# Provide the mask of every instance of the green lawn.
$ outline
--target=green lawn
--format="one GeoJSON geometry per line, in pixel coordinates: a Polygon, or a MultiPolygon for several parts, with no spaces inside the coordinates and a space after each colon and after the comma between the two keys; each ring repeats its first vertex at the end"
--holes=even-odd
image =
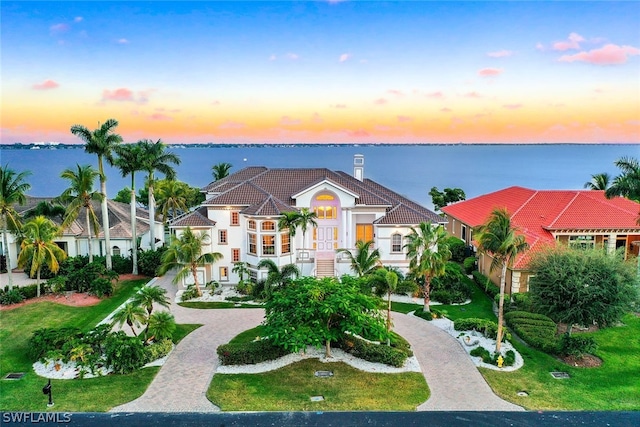
{"type": "MultiPolygon", "coordinates": [[[[113,297],[104,300],[94,307],[71,307],[49,302],[31,304],[11,310],[0,312],[0,358],[1,362],[0,375],[3,379],[8,372],[26,372],[25,376],[19,380],[0,380],[0,411],[46,411],[47,398],[41,391],[47,380],[33,373],[32,362],[27,356],[27,345],[33,331],[40,328],[70,326],[78,327],[84,331],[88,331],[125,301],[135,292],[135,288],[144,284],[147,280],[123,281],[117,286],[113,297]]],[[[130,401],[140,396],[148,386],[158,371],[158,367],[143,369],[128,375],[112,375],[99,378],[79,380],[52,380],[52,392],[55,405],[51,410],[58,411],[106,411],[113,407],[130,401]]],[[[174,341],[186,335],[198,325],[179,325],[174,341]]]]}
{"type": "Polygon", "coordinates": [[[370,373],[360,371],[341,362],[327,364],[315,359],[308,359],[273,371],[257,374],[215,374],[207,392],[207,397],[224,411],[335,411],[358,410],[381,411],[412,411],[429,398],[429,390],[422,374],[413,372],[394,374],[370,373]],[[314,376],[314,372],[320,370],[331,370],[335,375],[330,378],[319,378],[314,376]],[[310,397],[322,395],[325,401],[311,402],[310,397]]]}

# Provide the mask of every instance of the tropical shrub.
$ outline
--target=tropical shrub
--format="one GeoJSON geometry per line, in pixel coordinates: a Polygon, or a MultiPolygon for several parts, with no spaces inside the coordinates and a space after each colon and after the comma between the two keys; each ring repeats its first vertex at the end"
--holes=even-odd
{"type": "Polygon", "coordinates": [[[556,354],[559,349],[559,343],[556,335],[557,331],[557,326],[553,320],[544,315],[521,311],[510,311],[505,314],[505,320],[511,329],[524,341],[531,346],[549,354],[556,354]]]}
{"type": "MultiPolygon", "coordinates": [[[[454,321],[454,329],[458,331],[475,330],[475,331],[483,333],[484,336],[491,339],[496,339],[497,335],[497,323],[487,319],[477,318],[462,318],[454,321]]],[[[503,337],[503,341],[511,338],[509,332],[506,332],[503,337]]]]}
{"type": "Polygon", "coordinates": [[[182,301],[186,301],[197,298],[199,297],[197,289],[196,290],[195,284],[189,284],[182,294],[181,299],[182,301]]]}
{"type": "Polygon", "coordinates": [[[364,360],[374,363],[381,363],[396,367],[402,367],[408,356],[406,349],[386,345],[385,343],[379,344],[368,342],[351,335],[345,337],[336,343],[340,348],[349,353],[364,360]]]}
{"type": "Polygon", "coordinates": [[[21,293],[19,288],[16,287],[10,290],[5,290],[7,291],[0,292],[0,305],[7,305],[16,304],[21,302],[25,299],[23,294],[21,293]]]}
{"type": "Polygon", "coordinates": [[[64,327],[62,328],[46,328],[35,330],[28,343],[28,349],[27,347],[28,356],[34,361],[42,359],[49,351],[56,350],[62,350],[65,343],[80,338],[82,334],[79,328],[71,327],[64,327]]]}
{"type": "Polygon", "coordinates": [[[171,352],[173,345],[171,339],[166,339],[155,342],[148,346],[144,347],[145,355],[145,363],[152,362],[165,356],[171,352]]]}
{"type": "Polygon", "coordinates": [[[418,296],[420,292],[420,289],[416,282],[411,280],[399,280],[396,286],[394,293],[401,295],[406,295],[408,294],[414,296],[418,296]]]}
{"type": "Polygon", "coordinates": [[[106,364],[113,369],[115,373],[126,374],[132,372],[145,364],[146,353],[142,341],[136,337],[129,337],[122,330],[108,335],[104,344],[104,351],[106,364]]]}
{"type": "MultiPolygon", "coordinates": [[[[25,299],[31,299],[36,297],[37,295],[38,285],[36,284],[31,284],[33,285],[29,285],[21,287],[20,290],[25,299]]],[[[39,284],[41,293],[44,293],[46,288],[46,283],[43,282],[39,284]]]]}
{"type": "Polygon", "coordinates": [[[500,291],[499,287],[492,282],[487,276],[476,270],[472,272],[473,278],[478,287],[482,290],[492,299],[501,292],[500,291]]]}
{"type": "Polygon", "coordinates": [[[467,248],[465,242],[454,236],[451,236],[446,239],[447,246],[448,245],[451,252],[451,261],[458,263],[462,263],[467,255],[467,248]]]}
{"type": "Polygon", "coordinates": [[[597,349],[598,345],[592,337],[563,334],[560,339],[559,350],[560,354],[567,356],[574,356],[581,357],[585,354],[593,354],[597,349]]]}
{"type": "Polygon", "coordinates": [[[113,294],[113,285],[111,281],[105,278],[99,277],[92,281],[88,290],[89,293],[95,295],[100,298],[104,296],[109,296],[113,294]]]}
{"type": "Polygon", "coordinates": [[[439,302],[443,304],[462,303],[471,297],[472,293],[471,283],[464,273],[461,266],[453,262],[447,262],[444,275],[433,278],[431,285],[431,299],[439,302]]]}
{"type": "Polygon", "coordinates": [[[51,291],[52,292],[57,294],[69,289],[67,289],[67,277],[63,276],[58,275],[58,276],[52,278],[47,281],[47,285],[51,291]]]}
{"type": "Polygon", "coordinates": [[[476,266],[477,258],[473,256],[469,256],[471,257],[466,257],[463,262],[463,264],[464,270],[466,274],[472,274],[472,272],[476,270],[476,266]]]}
{"type": "Polygon", "coordinates": [[[277,359],[292,352],[276,345],[268,339],[264,339],[245,343],[241,343],[225,344],[218,347],[217,352],[221,365],[233,365],[254,364],[277,359]]]}
{"type": "Polygon", "coordinates": [[[137,258],[138,256],[138,264],[139,274],[151,277],[157,276],[157,272],[159,268],[162,263],[161,259],[163,254],[166,250],[165,246],[157,248],[155,251],[150,250],[142,251],[138,251],[137,258]]]}
{"type": "MultiPolygon", "coordinates": [[[[479,346],[471,350],[470,355],[476,357],[480,357],[484,363],[493,365],[497,365],[498,359],[500,353],[496,353],[492,354],[482,346],[479,346]]],[[[511,350],[508,350],[503,357],[503,366],[512,366],[515,362],[515,352],[511,350]]]]}

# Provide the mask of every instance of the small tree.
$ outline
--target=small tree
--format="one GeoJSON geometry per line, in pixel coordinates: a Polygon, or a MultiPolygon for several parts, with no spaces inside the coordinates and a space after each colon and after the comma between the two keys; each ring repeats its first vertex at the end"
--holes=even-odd
{"type": "Polygon", "coordinates": [[[146,324],[147,318],[144,308],[134,302],[128,302],[119,310],[115,312],[112,318],[112,326],[117,324],[121,327],[125,322],[130,327],[133,334],[137,336],[134,326],[138,327],[142,324],[146,324]]]}
{"type": "Polygon", "coordinates": [[[374,243],[374,241],[369,241],[365,242],[360,240],[356,242],[356,249],[355,254],[347,249],[338,249],[336,253],[345,253],[350,261],[352,270],[360,277],[373,273],[376,269],[380,267],[380,254],[379,249],[371,249],[371,247],[374,243]]]}
{"type": "Polygon", "coordinates": [[[300,274],[298,268],[293,264],[288,264],[279,268],[271,259],[263,259],[257,265],[258,269],[265,268],[267,269],[268,273],[265,284],[265,292],[267,299],[271,295],[273,288],[276,288],[284,286],[290,283],[293,278],[297,278],[300,274]]]}
{"type": "Polygon", "coordinates": [[[134,303],[143,307],[146,309],[148,316],[152,316],[153,304],[156,303],[164,307],[170,307],[170,299],[166,296],[167,292],[166,289],[156,286],[144,286],[139,288],[133,299],[134,303]]]}
{"type": "Polygon", "coordinates": [[[146,334],[150,335],[149,340],[154,340],[159,341],[165,339],[170,339],[176,328],[176,323],[173,315],[166,311],[161,311],[155,313],[148,318],[148,324],[146,334]]]}
{"type": "Polygon", "coordinates": [[[437,187],[432,187],[428,194],[432,197],[432,202],[436,210],[441,210],[441,208],[455,202],[465,200],[466,196],[463,190],[459,188],[445,188],[441,193],[437,187]]]}
{"type": "Polygon", "coordinates": [[[320,347],[324,344],[326,351],[326,357],[331,357],[331,343],[340,339],[347,331],[371,339],[385,340],[387,336],[384,318],[378,308],[378,303],[375,298],[363,295],[354,284],[340,282],[336,279],[327,277],[320,279],[306,277],[295,281],[292,285],[276,290],[266,304],[265,332],[276,345],[295,351],[303,350],[309,345],[320,347]]]}
{"type": "Polygon", "coordinates": [[[638,284],[632,264],[623,260],[621,254],[608,254],[600,249],[586,250],[558,247],[535,254],[529,265],[533,275],[530,280],[530,292],[533,305],[537,311],[548,316],[555,321],[569,324],[566,332],[570,335],[571,325],[575,324],[586,326],[596,323],[603,328],[619,321],[625,313],[629,312],[638,300],[638,284]]]}

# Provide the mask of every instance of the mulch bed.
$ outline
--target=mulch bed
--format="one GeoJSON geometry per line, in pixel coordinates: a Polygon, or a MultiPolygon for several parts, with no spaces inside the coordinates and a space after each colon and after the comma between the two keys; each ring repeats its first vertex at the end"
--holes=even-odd
{"type": "Polygon", "coordinates": [[[586,354],[581,357],[571,356],[559,357],[557,358],[566,364],[571,366],[578,367],[589,368],[598,367],[602,365],[602,360],[594,355],[586,354]]]}

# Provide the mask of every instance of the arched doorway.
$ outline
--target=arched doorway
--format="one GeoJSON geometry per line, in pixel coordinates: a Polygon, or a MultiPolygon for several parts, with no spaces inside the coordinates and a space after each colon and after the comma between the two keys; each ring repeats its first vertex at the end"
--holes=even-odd
{"type": "Polygon", "coordinates": [[[323,191],[315,195],[310,208],[316,213],[318,226],[313,230],[313,248],[316,253],[316,257],[320,259],[327,258],[334,258],[335,250],[339,247],[340,225],[340,199],[334,194],[327,191],[323,191]]]}

